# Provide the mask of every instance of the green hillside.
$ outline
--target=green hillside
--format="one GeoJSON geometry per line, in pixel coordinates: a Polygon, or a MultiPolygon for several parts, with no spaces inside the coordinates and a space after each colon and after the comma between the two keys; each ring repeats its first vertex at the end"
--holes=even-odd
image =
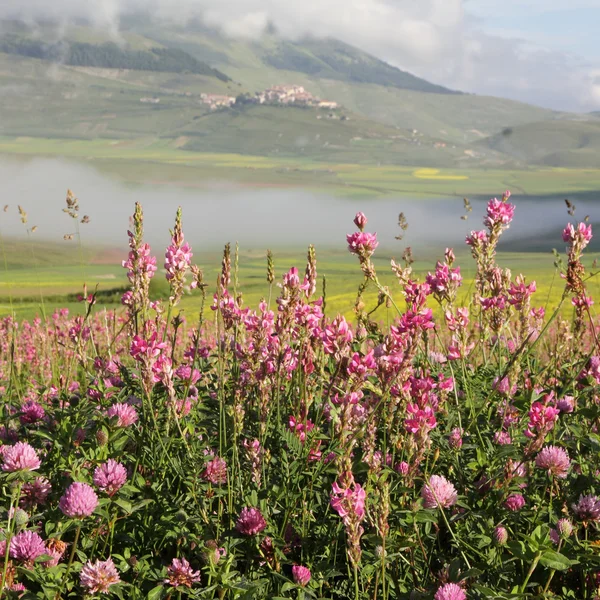
{"type": "Polygon", "coordinates": [[[481,142],[479,146],[484,146],[513,157],[526,163],[539,165],[587,168],[600,168],[600,123],[596,120],[587,120],[583,121],[551,121],[531,123],[509,128],[481,142]]]}
{"type": "Polygon", "coordinates": [[[308,38],[298,42],[293,42],[281,40],[277,41],[274,48],[265,52],[263,56],[265,63],[278,69],[305,73],[314,77],[356,83],[369,83],[423,92],[444,94],[457,93],[424,80],[390,65],[345,43],[332,39],[314,39],[308,38]]]}
{"type": "Polygon", "coordinates": [[[122,48],[113,42],[94,44],[63,40],[58,42],[49,44],[39,39],[32,39],[13,34],[7,34],[0,38],[0,52],[77,66],[153,71],[160,71],[180,73],[184,72],[212,76],[223,81],[230,80],[226,75],[179,49],[154,47],[149,50],[122,48]]]}
{"type": "Polygon", "coordinates": [[[141,140],[153,145],[159,139],[182,150],[306,158],[319,161],[435,167],[523,168],[532,165],[583,168],[598,167],[598,117],[570,115],[504,99],[457,93],[406,73],[352,46],[332,39],[285,41],[270,31],[259,40],[231,39],[198,23],[185,26],[160,26],[148,20],[126,19],[118,34],[80,24],[61,29],[45,23],[35,29],[22,23],[0,22],[0,135],[11,137],[141,140]],[[332,114],[315,109],[268,106],[211,110],[204,100],[206,95],[250,95],[274,85],[297,84],[321,99],[337,102],[341,107],[332,114]]]}

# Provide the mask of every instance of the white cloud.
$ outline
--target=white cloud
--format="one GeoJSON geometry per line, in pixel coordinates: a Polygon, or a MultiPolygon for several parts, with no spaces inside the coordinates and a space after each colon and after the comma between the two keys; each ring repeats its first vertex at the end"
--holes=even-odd
{"type": "Polygon", "coordinates": [[[504,96],[557,108],[586,110],[600,107],[597,77],[591,75],[593,67],[564,53],[541,48],[523,39],[513,39],[490,34],[474,15],[531,14],[545,10],[597,6],[597,0],[531,0],[527,3],[516,0],[217,0],[28,0],[0,0],[0,16],[16,13],[30,17],[43,16],[65,19],[86,16],[102,26],[117,27],[119,15],[128,10],[147,10],[159,19],[185,20],[195,16],[233,36],[258,37],[268,23],[273,23],[284,36],[296,38],[307,34],[336,37],[370,52],[398,66],[437,83],[466,91],[504,96]]]}

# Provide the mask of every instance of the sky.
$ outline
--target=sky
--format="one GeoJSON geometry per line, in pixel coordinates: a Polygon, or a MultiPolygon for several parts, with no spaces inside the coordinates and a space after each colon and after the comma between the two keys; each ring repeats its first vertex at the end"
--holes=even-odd
{"type": "Polygon", "coordinates": [[[510,98],[559,110],[587,111],[600,109],[600,38],[595,30],[600,22],[600,0],[52,0],[0,0],[0,16],[55,17],[67,21],[74,17],[88,17],[100,26],[118,31],[120,15],[131,10],[146,9],[158,19],[182,21],[195,17],[233,37],[257,37],[270,22],[282,35],[294,39],[307,34],[336,37],[430,81],[463,91],[510,98]]]}

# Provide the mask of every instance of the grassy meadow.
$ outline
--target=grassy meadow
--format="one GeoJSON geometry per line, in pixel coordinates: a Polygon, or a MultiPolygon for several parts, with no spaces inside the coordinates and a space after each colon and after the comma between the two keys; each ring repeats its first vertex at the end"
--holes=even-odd
{"type": "MultiPolygon", "coordinates": [[[[119,250],[83,248],[83,262],[68,244],[5,242],[6,265],[0,269],[0,315],[8,315],[13,311],[20,318],[30,319],[37,315],[50,314],[57,308],[69,308],[72,314],[82,314],[86,308],[77,298],[86,283],[89,293],[97,289],[97,308],[121,309],[120,298],[128,285],[126,273],[119,263],[119,250]]],[[[323,277],[326,281],[326,314],[331,317],[341,313],[351,321],[358,288],[363,279],[354,258],[346,253],[341,240],[339,250],[317,248],[318,288],[322,291],[323,277]]],[[[560,301],[564,287],[559,271],[554,266],[555,257],[550,253],[532,252],[515,253],[499,252],[498,265],[511,269],[514,276],[520,273],[537,282],[536,304],[551,312],[560,301]]],[[[242,291],[245,306],[256,307],[261,298],[269,298],[269,285],[266,280],[266,252],[246,251],[241,247],[239,254],[238,289],[242,291]]],[[[277,282],[294,265],[303,274],[306,261],[306,249],[273,248],[276,278],[271,293],[273,300],[278,294],[277,282]]],[[[210,303],[221,268],[221,254],[196,250],[193,256],[204,273],[210,303]]],[[[476,265],[466,250],[456,249],[464,281],[458,296],[459,303],[471,297],[476,265]]],[[[373,259],[382,283],[395,290],[397,283],[390,269],[390,258],[400,262],[401,247],[394,255],[383,250],[373,259]]],[[[431,251],[416,256],[413,271],[421,281],[433,269],[438,258],[431,251]]],[[[195,319],[200,306],[200,292],[187,290],[180,304],[180,309],[189,319],[195,319]]],[[[164,276],[152,280],[151,293],[154,298],[168,298],[169,288],[164,276]]],[[[592,276],[587,283],[591,294],[600,293],[600,279],[592,276]]],[[[374,317],[385,322],[390,315],[385,307],[380,307],[374,317]]],[[[377,307],[376,292],[365,295],[368,308],[377,307]]],[[[162,275],[163,250],[157,247],[153,249],[162,275]]],[[[590,253],[586,258],[586,267],[593,273],[592,263],[599,255],[590,253]]],[[[437,305],[431,300],[429,305],[437,311],[437,305]]],[[[127,250],[123,247],[121,252],[124,258],[127,250]]]]}
{"type": "Polygon", "coordinates": [[[393,195],[428,196],[488,196],[491,190],[511,189],[520,196],[531,196],[594,192],[600,189],[600,169],[533,168],[523,169],[440,168],[319,161],[311,158],[270,156],[236,153],[181,150],[176,140],[151,138],[132,140],[100,139],[96,140],[0,136],[0,154],[25,160],[37,157],[58,157],[90,164],[104,173],[127,182],[185,186],[202,188],[219,182],[250,187],[298,187],[348,197],[370,198],[393,195]]]}

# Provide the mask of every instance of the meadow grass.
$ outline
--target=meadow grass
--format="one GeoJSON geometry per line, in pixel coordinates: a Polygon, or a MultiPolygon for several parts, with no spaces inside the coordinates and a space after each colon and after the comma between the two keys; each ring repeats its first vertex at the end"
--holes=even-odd
{"type": "Polygon", "coordinates": [[[182,151],[172,139],[145,138],[133,140],[99,139],[94,140],[22,137],[0,137],[0,154],[25,158],[35,156],[58,157],[85,162],[127,181],[139,183],[203,186],[212,185],[216,181],[226,181],[249,186],[280,186],[301,187],[343,196],[377,197],[404,194],[415,197],[448,196],[485,196],[489,189],[512,189],[521,196],[538,196],[600,191],[600,171],[594,169],[535,168],[520,170],[469,168],[422,169],[417,167],[365,165],[300,158],[228,153],[182,151]]]}

